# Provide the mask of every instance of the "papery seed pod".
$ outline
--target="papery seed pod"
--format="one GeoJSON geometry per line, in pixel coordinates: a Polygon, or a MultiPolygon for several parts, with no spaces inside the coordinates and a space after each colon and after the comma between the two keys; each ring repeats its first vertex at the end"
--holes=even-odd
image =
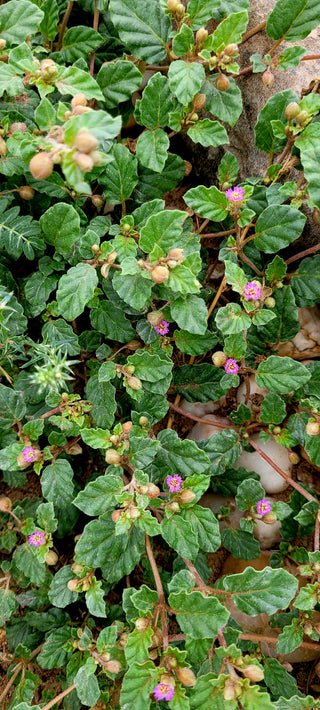
{"type": "Polygon", "coordinates": [[[206,100],[206,95],[204,94],[198,94],[193,98],[192,103],[192,105],[195,111],[197,111],[201,109],[205,106],[206,100]]]}
{"type": "Polygon", "coordinates": [[[293,465],[297,465],[299,463],[300,459],[299,455],[295,452],[290,452],[288,455],[289,460],[293,465]]]}
{"type": "Polygon", "coordinates": [[[140,510],[136,507],[132,507],[128,509],[128,514],[129,518],[133,520],[138,519],[141,515],[140,510]]]}
{"type": "Polygon", "coordinates": [[[99,655],[99,657],[100,661],[104,664],[109,661],[110,661],[111,657],[111,654],[108,652],[106,652],[99,655]]]}
{"type": "Polygon", "coordinates": [[[56,564],[58,560],[58,556],[53,550],[50,550],[46,553],[45,558],[45,562],[48,564],[46,565],[52,566],[56,564]]]}
{"type": "Polygon", "coordinates": [[[274,81],[274,76],[270,69],[268,68],[262,75],[262,81],[265,86],[272,86],[272,85],[274,81]]]}
{"type": "Polygon", "coordinates": [[[91,157],[95,166],[98,166],[102,165],[103,161],[103,156],[101,152],[97,150],[92,150],[90,153],[90,157],[91,157]]]}
{"type": "Polygon", "coordinates": [[[56,66],[55,62],[52,59],[48,58],[44,58],[40,63],[40,67],[41,71],[43,71],[47,69],[49,67],[54,67],[56,66]]]}
{"type": "Polygon", "coordinates": [[[133,423],[130,420],[122,424],[122,430],[125,434],[129,434],[133,427],[133,423]]]}
{"type": "Polygon", "coordinates": [[[310,436],[317,436],[320,432],[320,426],[319,422],[315,421],[311,421],[307,423],[306,428],[306,434],[310,436]]]}
{"type": "Polygon", "coordinates": [[[15,122],[11,124],[10,128],[10,132],[11,134],[17,131],[23,132],[23,133],[28,131],[26,123],[22,122],[15,122]]]}
{"type": "Polygon", "coordinates": [[[203,27],[201,27],[196,33],[196,43],[197,45],[201,45],[205,42],[208,37],[208,31],[203,27]]]}
{"type": "Polygon", "coordinates": [[[312,214],[312,218],[314,223],[319,226],[320,224],[320,211],[319,209],[315,207],[313,210],[312,214]]]}
{"type": "Polygon", "coordinates": [[[230,82],[228,78],[225,74],[219,74],[215,81],[216,87],[221,91],[225,91],[228,89],[230,82]]]}
{"type": "Polygon", "coordinates": [[[7,151],[8,151],[6,143],[2,137],[0,135],[0,155],[4,156],[7,155],[7,151]]]}
{"type": "Polygon", "coordinates": [[[167,0],[167,7],[170,13],[174,14],[179,3],[178,0],[167,0]]]}
{"type": "Polygon", "coordinates": [[[296,118],[296,123],[302,126],[308,121],[309,117],[309,113],[305,110],[301,111],[300,111],[296,118]]]}
{"type": "Polygon", "coordinates": [[[125,633],[123,633],[120,637],[118,642],[120,647],[124,649],[126,647],[128,640],[129,634],[125,633]]]}
{"type": "Polygon", "coordinates": [[[184,17],[185,13],[185,9],[182,3],[178,3],[177,7],[176,5],[175,15],[178,20],[180,20],[184,17]]]}
{"type": "Polygon", "coordinates": [[[110,270],[110,264],[106,263],[104,263],[101,267],[100,272],[103,277],[103,278],[107,278],[110,270]]]}
{"type": "Polygon", "coordinates": [[[225,47],[224,52],[225,54],[231,56],[231,57],[235,56],[238,51],[238,45],[236,44],[229,44],[225,47]]]}
{"type": "Polygon", "coordinates": [[[6,40],[2,38],[0,40],[0,51],[4,49],[6,46],[6,40]]]}
{"type": "Polygon", "coordinates": [[[128,349],[135,351],[141,347],[141,343],[139,340],[135,339],[134,339],[125,344],[128,349]]]}
{"type": "Polygon", "coordinates": [[[89,153],[93,150],[99,145],[99,142],[87,129],[83,128],[78,131],[78,132],[74,140],[74,146],[82,153],[89,153]]]}
{"type": "Polygon", "coordinates": [[[178,502],[176,501],[171,501],[173,502],[169,502],[166,506],[166,509],[170,511],[175,513],[179,512],[180,508],[180,506],[178,502]]]}
{"type": "Polygon", "coordinates": [[[120,464],[121,460],[121,456],[116,450],[112,449],[107,449],[106,453],[105,454],[105,461],[109,464],[115,465],[116,466],[120,464]]]}
{"type": "Polygon", "coordinates": [[[104,198],[100,195],[92,195],[91,197],[91,201],[93,205],[97,208],[101,208],[103,206],[104,202],[104,198]]]}
{"type": "Polygon", "coordinates": [[[71,103],[72,108],[74,108],[78,106],[86,106],[87,102],[87,100],[84,94],[82,93],[78,93],[72,98],[71,103]]]}
{"type": "Polygon", "coordinates": [[[133,376],[129,376],[127,379],[127,382],[129,386],[130,387],[134,390],[137,391],[141,389],[142,389],[142,384],[139,378],[133,376]]]}
{"type": "Polygon", "coordinates": [[[275,305],[275,299],[273,297],[269,296],[270,297],[267,297],[265,301],[265,305],[270,308],[273,308],[275,305]]]}
{"type": "Polygon", "coordinates": [[[223,367],[225,364],[227,360],[227,355],[222,351],[216,351],[212,356],[212,360],[213,364],[217,367],[223,367]]]}
{"type": "Polygon", "coordinates": [[[109,673],[117,674],[118,673],[121,671],[121,664],[119,661],[115,660],[111,660],[104,664],[104,666],[109,673]]]}
{"type": "Polygon", "coordinates": [[[244,676],[253,682],[259,682],[263,680],[264,678],[264,673],[262,669],[256,665],[252,664],[248,666],[242,671],[242,672],[244,676]]]}
{"type": "Polygon", "coordinates": [[[160,491],[159,487],[151,482],[150,481],[147,485],[147,490],[148,488],[147,494],[150,499],[155,499],[160,495],[160,491]]]}
{"type": "Polygon", "coordinates": [[[294,102],[290,102],[287,106],[284,112],[285,116],[287,120],[292,120],[297,117],[298,113],[299,115],[300,109],[298,103],[294,102]]]}
{"type": "Polygon", "coordinates": [[[75,592],[77,589],[79,584],[79,580],[73,579],[69,581],[67,585],[69,590],[73,592],[75,592]]]}
{"type": "Polygon", "coordinates": [[[167,256],[168,258],[173,259],[179,262],[180,264],[183,259],[184,254],[184,250],[180,248],[172,248],[169,252],[167,256]]]}
{"type": "Polygon", "coordinates": [[[149,618],[144,617],[140,617],[136,619],[135,623],[135,627],[140,631],[145,631],[150,625],[151,619],[149,618]]]}
{"type": "Polygon", "coordinates": [[[163,283],[168,280],[170,274],[168,268],[164,266],[158,265],[152,269],[151,273],[151,277],[154,282],[159,284],[163,283]]]}
{"type": "Polygon", "coordinates": [[[44,152],[40,152],[34,156],[30,161],[29,165],[29,169],[33,177],[37,180],[44,180],[50,176],[53,170],[53,162],[52,158],[48,153],[44,152]]]}
{"type": "Polygon", "coordinates": [[[236,693],[234,685],[235,684],[231,681],[227,681],[225,684],[223,691],[223,696],[224,700],[229,701],[234,700],[236,697],[236,693]]]}
{"type": "Polygon", "coordinates": [[[123,511],[118,509],[117,509],[113,511],[111,516],[113,521],[113,522],[117,523],[119,521],[123,511]]]}
{"type": "Polygon", "coordinates": [[[82,172],[86,173],[91,171],[93,169],[94,165],[93,161],[90,155],[83,153],[79,152],[81,153],[75,153],[74,157],[74,161],[78,166],[82,172]]]}
{"type": "Polygon", "coordinates": [[[139,424],[141,427],[145,427],[148,426],[149,422],[148,418],[145,416],[141,416],[139,419],[139,424]]]}
{"type": "Polygon", "coordinates": [[[313,632],[313,625],[309,622],[308,622],[304,625],[303,630],[303,631],[306,635],[310,636],[313,632]]]}
{"type": "Polygon", "coordinates": [[[263,521],[265,524],[269,524],[272,525],[277,521],[277,517],[275,513],[271,512],[270,513],[266,513],[263,517],[263,521]]]}
{"type": "Polygon", "coordinates": [[[184,489],[186,490],[182,490],[179,495],[179,498],[182,503],[189,503],[193,502],[196,497],[196,494],[190,489],[184,489]]]}
{"type": "Polygon", "coordinates": [[[73,563],[71,566],[71,570],[75,573],[82,572],[84,568],[84,566],[77,563],[73,563]]]}
{"type": "Polygon", "coordinates": [[[155,327],[160,324],[160,323],[163,319],[163,313],[160,309],[159,311],[152,311],[147,314],[147,319],[150,324],[155,327]]]}
{"type": "Polygon", "coordinates": [[[192,670],[188,668],[178,668],[175,672],[180,682],[184,685],[188,687],[192,687],[195,685],[196,681],[196,677],[192,670]]]}
{"type": "Polygon", "coordinates": [[[168,268],[172,269],[171,270],[176,268],[178,266],[178,262],[172,259],[170,259],[166,261],[168,268]]]}
{"type": "Polygon", "coordinates": [[[26,186],[28,185],[20,187],[19,192],[20,197],[25,200],[28,201],[34,198],[35,190],[30,186],[26,186]]]}
{"type": "Polygon", "coordinates": [[[90,107],[81,105],[77,105],[73,110],[73,115],[81,115],[84,113],[86,113],[92,110],[90,107]]]}
{"type": "Polygon", "coordinates": [[[12,509],[12,502],[10,498],[5,496],[4,496],[0,498],[0,512],[5,513],[9,513],[12,509]]]}

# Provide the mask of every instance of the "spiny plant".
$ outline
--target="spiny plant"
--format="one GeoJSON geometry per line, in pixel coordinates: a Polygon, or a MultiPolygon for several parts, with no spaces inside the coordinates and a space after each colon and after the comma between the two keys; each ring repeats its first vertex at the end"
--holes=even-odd
{"type": "Polygon", "coordinates": [[[283,658],[297,649],[320,653],[320,592],[319,503],[313,489],[295,480],[300,448],[315,466],[320,466],[320,362],[303,362],[292,344],[292,357],[281,355],[281,347],[300,332],[298,309],[316,305],[320,295],[319,244],[288,257],[285,249],[298,239],[306,226],[305,205],[311,208],[316,225],[320,220],[320,98],[316,83],[301,99],[291,88],[274,94],[260,111],[255,128],[255,146],[270,156],[266,174],[240,180],[237,159],[228,149],[228,128],[236,124],[243,109],[239,76],[246,82],[260,72],[263,85],[271,85],[277,72],[296,67],[310,57],[299,43],[319,24],[318,2],[278,0],[268,18],[248,34],[265,30],[271,46],[265,55],[253,54],[247,67],[239,68],[250,12],[250,0],[191,0],[186,5],[174,0],[10,0],[0,5],[0,171],[4,178],[0,198],[0,461],[5,493],[0,499],[0,546],[3,552],[0,585],[0,622],[8,680],[0,699],[7,710],[48,710],[62,702],[65,710],[151,710],[168,707],[172,710],[313,710],[320,701],[300,691],[287,663],[268,656],[267,643],[283,658]],[[185,209],[168,209],[163,197],[185,179],[187,161],[170,150],[177,134],[205,147],[224,148],[210,186],[194,185],[184,193],[185,209]],[[198,422],[199,417],[180,405],[181,396],[189,403],[222,402],[224,418],[214,421],[220,432],[197,442],[178,436],[175,412],[198,422]],[[285,501],[267,496],[258,473],[236,464],[242,452],[256,452],[294,489],[285,501]],[[262,554],[254,534],[260,524],[281,526],[281,542],[262,571],[249,564],[262,554]],[[243,572],[212,578],[207,556],[221,549],[247,562],[243,572]],[[216,515],[202,501],[207,490],[232,499],[231,507],[221,504],[216,515]],[[289,453],[287,471],[270,457],[263,446],[270,441],[289,453]],[[267,614],[268,622],[258,633],[246,628],[245,619],[267,614]],[[209,279],[207,262],[215,252],[221,283],[209,279]],[[46,672],[57,668],[54,684],[45,683],[46,672]],[[245,401],[236,400],[245,382],[245,401]],[[264,396],[251,397],[258,386],[264,396]]]}

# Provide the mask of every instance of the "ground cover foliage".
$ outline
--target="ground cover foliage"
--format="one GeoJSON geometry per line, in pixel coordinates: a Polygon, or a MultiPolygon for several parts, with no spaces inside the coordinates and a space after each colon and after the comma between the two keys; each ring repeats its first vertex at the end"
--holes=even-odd
{"type": "MultiPolygon", "coordinates": [[[[228,149],[228,128],[235,125],[242,111],[238,48],[246,37],[250,0],[190,0],[186,7],[176,0],[10,0],[0,5],[0,142],[2,186],[0,197],[0,465],[7,494],[0,499],[1,547],[0,622],[8,680],[0,696],[8,710],[48,710],[58,702],[65,710],[94,709],[249,710],[300,710],[320,707],[320,701],[300,691],[287,666],[263,654],[263,635],[249,635],[233,617],[230,602],[251,617],[265,612],[270,620],[264,635],[279,634],[273,647],[284,656],[301,647],[320,648],[319,603],[320,599],[319,504],[313,491],[282,472],[293,489],[287,500],[268,503],[257,474],[235,466],[242,450],[260,450],[250,435],[259,431],[262,443],[271,437],[288,449],[293,465],[302,446],[315,466],[320,466],[320,362],[303,363],[278,353],[279,346],[299,333],[298,308],[316,305],[320,295],[319,257],[316,246],[289,268],[283,250],[300,237],[306,224],[305,205],[313,210],[314,221],[320,222],[320,93],[310,92],[300,98],[290,89],[273,94],[261,111],[254,130],[256,146],[270,156],[267,174],[240,182],[237,161],[228,149]],[[243,380],[250,389],[249,374],[268,392],[255,409],[244,403],[230,405],[229,418],[210,439],[198,442],[182,439],[172,427],[172,415],[180,397],[205,403],[235,392],[243,380]],[[184,179],[185,160],[170,150],[170,141],[178,132],[203,146],[226,147],[211,186],[195,185],[184,194],[186,209],[166,209],[163,197],[184,179]],[[249,563],[261,554],[253,532],[258,515],[270,523],[281,520],[282,541],[265,569],[255,570],[249,563]],[[209,490],[233,496],[243,516],[236,528],[220,531],[218,518],[200,503],[202,495],[209,490]],[[222,546],[236,557],[249,562],[241,574],[227,574],[211,584],[207,556],[222,546]],[[210,233],[220,240],[219,263],[225,266],[217,291],[204,285],[209,252],[203,235],[210,233]],[[42,495],[18,496],[14,493],[37,477],[42,495]],[[56,672],[54,687],[42,683],[45,670],[56,672]],[[122,131],[134,114],[136,133],[122,131]],[[313,541],[307,547],[296,541],[307,536],[313,541]],[[295,165],[297,180],[287,170],[295,165]],[[213,18],[213,31],[204,29],[213,18]]],[[[252,56],[245,82],[256,72],[270,85],[273,73],[298,66],[307,53],[299,44],[320,22],[316,0],[278,0],[265,22],[270,54],[252,56]],[[282,39],[291,44],[281,51],[282,39]]],[[[227,507],[218,516],[229,520],[227,507]]]]}

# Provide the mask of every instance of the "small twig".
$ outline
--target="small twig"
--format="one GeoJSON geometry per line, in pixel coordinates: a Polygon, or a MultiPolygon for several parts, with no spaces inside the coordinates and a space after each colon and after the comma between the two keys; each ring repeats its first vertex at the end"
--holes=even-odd
{"type": "Polygon", "coordinates": [[[222,429],[235,429],[234,425],[230,425],[220,422],[198,417],[195,415],[185,411],[174,403],[167,400],[170,408],[182,415],[194,421],[200,422],[200,423],[218,427],[222,429]]]}
{"type": "Polygon", "coordinates": [[[60,407],[62,406],[58,406],[38,417],[38,419],[44,419],[48,417],[57,413],[62,413],[63,411],[64,410],[60,407]]]}
{"type": "Polygon", "coordinates": [[[166,615],[166,606],[163,588],[161,580],[155,559],[153,553],[150,542],[149,536],[145,532],[145,539],[146,549],[148,557],[152,570],[157,590],[159,602],[161,618],[162,625],[163,639],[163,648],[165,652],[168,647],[169,643],[168,636],[168,631],[166,615]]]}
{"type": "Polygon", "coordinates": [[[240,259],[250,266],[250,267],[258,276],[262,276],[263,274],[263,272],[256,267],[253,263],[244,253],[242,249],[240,249],[238,253],[240,259]]]}
{"type": "Polygon", "coordinates": [[[22,668],[22,663],[19,663],[15,671],[8,682],[0,696],[0,703],[7,695],[9,690],[13,684],[15,680],[15,679],[21,670],[22,668]]]}
{"type": "Polygon", "coordinates": [[[63,38],[69,18],[73,7],[74,1],[75,0],[70,0],[69,2],[65,13],[59,29],[59,33],[57,47],[57,52],[61,49],[63,38]]]}
{"type": "Polygon", "coordinates": [[[219,287],[211,304],[209,308],[208,309],[208,314],[207,318],[209,319],[210,316],[215,306],[218,301],[220,296],[224,290],[226,286],[227,280],[226,282],[226,277],[224,276],[219,287]]]}
{"type": "Polygon", "coordinates": [[[153,64],[149,64],[146,66],[146,70],[150,70],[159,71],[168,72],[170,65],[162,65],[164,66],[153,64]]]}
{"type": "Polygon", "coordinates": [[[236,232],[236,230],[234,227],[233,229],[216,232],[211,233],[201,234],[201,239],[206,238],[216,237],[227,236],[231,234],[236,232]]]}
{"type": "Polygon", "coordinates": [[[275,463],[272,460],[269,456],[262,451],[252,439],[248,439],[248,443],[256,450],[267,463],[271,466],[293,487],[303,496],[308,500],[318,503],[317,499],[296,482],[287,474],[275,463]]]}
{"type": "Polygon", "coordinates": [[[295,255],[294,255],[286,260],[285,261],[286,264],[289,264],[299,259],[309,255],[317,252],[320,251],[320,244],[317,244],[295,255]]]}
{"type": "Polygon", "coordinates": [[[254,35],[261,31],[265,28],[266,24],[266,20],[264,20],[256,26],[247,32],[242,36],[241,44],[242,44],[254,35]]]}
{"type": "Polygon", "coordinates": [[[315,524],[314,541],[314,551],[319,551],[320,547],[320,507],[317,512],[315,524]]]}
{"type": "MultiPolygon", "coordinates": [[[[259,643],[270,643],[276,645],[278,640],[278,636],[264,636],[263,634],[249,633],[240,633],[239,638],[243,640],[248,640],[259,643]]],[[[299,646],[300,647],[312,650],[320,650],[320,643],[304,641],[303,640],[299,646]]]]}
{"type": "Polygon", "coordinates": [[[58,703],[66,696],[76,688],[75,684],[70,685],[67,689],[63,691],[57,696],[44,706],[43,706],[41,710],[48,710],[58,703]]]}
{"type": "Polygon", "coordinates": [[[294,139],[290,138],[287,143],[285,147],[280,155],[277,159],[277,163],[281,163],[290,151],[294,143],[294,139]]]}
{"type": "MultiPolygon", "coordinates": [[[[99,20],[99,10],[97,6],[97,1],[99,0],[95,0],[94,16],[93,23],[93,29],[98,32],[99,20]]],[[[92,51],[90,62],[90,75],[93,76],[94,72],[94,70],[95,50],[92,51]]]]}
{"type": "Polygon", "coordinates": [[[196,568],[190,560],[183,558],[183,560],[186,565],[191,573],[195,578],[197,585],[202,592],[206,594],[208,593],[211,594],[230,596],[232,596],[232,592],[230,591],[213,588],[205,584],[201,577],[196,568]]]}

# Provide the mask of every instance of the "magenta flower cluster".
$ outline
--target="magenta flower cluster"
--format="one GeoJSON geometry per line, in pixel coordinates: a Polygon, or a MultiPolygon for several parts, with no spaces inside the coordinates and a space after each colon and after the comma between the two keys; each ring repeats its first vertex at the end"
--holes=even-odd
{"type": "Polygon", "coordinates": [[[257,300],[260,298],[261,294],[261,288],[259,283],[254,281],[252,282],[248,282],[244,288],[243,290],[243,294],[246,300],[257,300]]]}
{"type": "Polygon", "coordinates": [[[174,695],[174,689],[166,683],[161,683],[161,682],[153,689],[153,693],[156,699],[160,701],[164,700],[168,701],[172,699],[174,695]]]}
{"type": "Polygon", "coordinates": [[[167,321],[163,320],[156,326],[156,328],[155,329],[157,333],[164,336],[165,335],[169,332],[169,324],[167,321]]]}
{"type": "Polygon", "coordinates": [[[231,188],[226,191],[226,195],[228,199],[229,200],[233,202],[238,202],[243,200],[244,198],[244,188],[240,186],[232,188],[231,188]]]}
{"type": "Polygon", "coordinates": [[[30,535],[29,536],[28,540],[29,540],[30,545],[37,546],[37,547],[43,544],[44,542],[44,533],[40,531],[36,531],[30,535]]]}
{"type": "Polygon", "coordinates": [[[33,447],[29,446],[25,446],[22,452],[22,454],[25,461],[26,462],[31,463],[35,461],[37,456],[36,451],[33,447]]]}
{"type": "Polygon", "coordinates": [[[230,358],[226,361],[225,366],[225,371],[229,374],[235,374],[238,372],[239,368],[239,366],[235,359],[230,358]]]}
{"type": "Polygon", "coordinates": [[[257,513],[262,516],[266,515],[272,511],[272,505],[265,499],[261,499],[261,500],[257,502],[256,509],[257,507],[257,513]]]}
{"type": "Polygon", "coordinates": [[[183,480],[181,477],[176,474],[175,475],[171,475],[167,477],[166,482],[170,492],[176,492],[180,491],[183,480]]]}

